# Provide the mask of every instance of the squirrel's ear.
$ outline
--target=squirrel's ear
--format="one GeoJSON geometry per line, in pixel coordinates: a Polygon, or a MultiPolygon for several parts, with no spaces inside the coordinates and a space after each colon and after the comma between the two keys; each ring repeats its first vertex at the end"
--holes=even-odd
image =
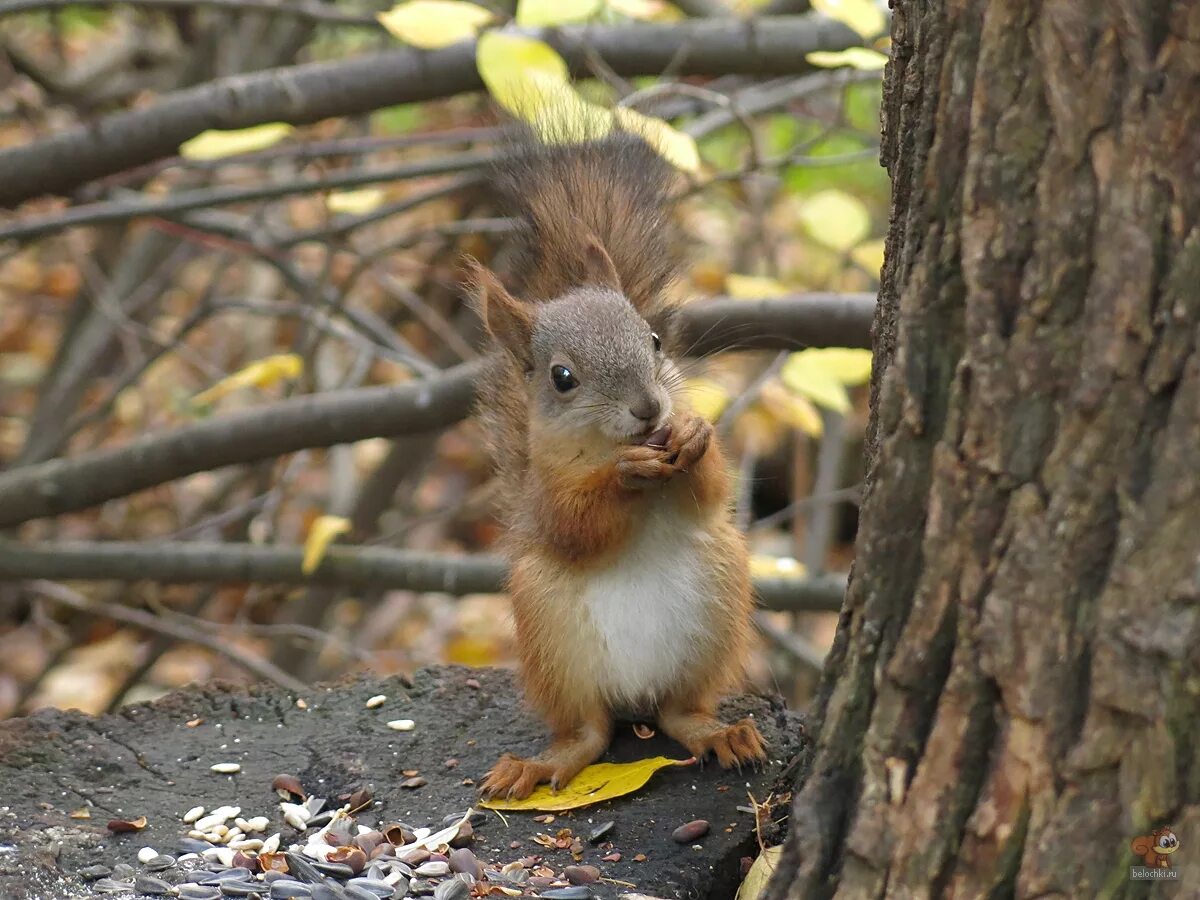
{"type": "Polygon", "coordinates": [[[528,357],[533,330],[533,313],[529,306],[511,295],[492,271],[474,259],[467,259],[468,276],[477,310],[489,334],[503,347],[518,358],[524,360],[528,357]]]}
{"type": "Polygon", "coordinates": [[[618,292],[622,291],[620,280],[613,261],[598,239],[592,236],[584,247],[585,283],[608,288],[618,292]]]}

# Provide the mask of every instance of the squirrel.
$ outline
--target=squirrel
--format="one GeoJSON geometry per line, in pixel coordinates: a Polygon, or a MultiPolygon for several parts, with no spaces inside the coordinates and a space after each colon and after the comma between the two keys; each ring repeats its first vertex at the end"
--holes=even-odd
{"type": "Polygon", "coordinates": [[[1177,837],[1169,826],[1164,826],[1153,830],[1149,835],[1144,835],[1134,838],[1130,845],[1133,853],[1141,857],[1147,866],[1159,868],[1170,868],[1170,862],[1169,855],[1179,848],[1179,841],[1177,837]]]}
{"type": "Polygon", "coordinates": [[[535,758],[504,754],[481,782],[485,797],[525,798],[541,783],[557,791],[607,750],[616,720],[655,718],[663,732],[700,760],[711,752],[723,767],[766,761],[765,742],[751,718],[725,725],[714,715],[718,699],[741,684],[753,634],[753,598],[745,539],[732,523],[730,474],[713,426],[690,409],[683,394],[683,373],[673,357],[667,289],[678,276],[680,239],[673,213],[674,170],[642,138],[619,132],[576,144],[549,144],[526,134],[492,178],[503,204],[518,224],[520,286],[512,293],[483,264],[468,259],[468,284],[484,326],[497,348],[481,381],[479,409],[497,469],[511,601],[525,696],[550,727],[552,744],[535,758]]]}

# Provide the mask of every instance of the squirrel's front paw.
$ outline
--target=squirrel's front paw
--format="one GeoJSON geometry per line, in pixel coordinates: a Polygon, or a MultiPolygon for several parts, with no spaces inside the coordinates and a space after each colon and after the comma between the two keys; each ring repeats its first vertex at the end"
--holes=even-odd
{"type": "Polygon", "coordinates": [[[713,425],[699,416],[694,416],[674,426],[667,449],[676,470],[686,471],[704,456],[708,449],[714,433],[713,425]]]}
{"type": "Polygon", "coordinates": [[[616,463],[616,468],[620,485],[626,489],[641,490],[663,483],[674,474],[675,468],[669,460],[675,454],[671,449],[644,445],[623,448],[616,463]]]}

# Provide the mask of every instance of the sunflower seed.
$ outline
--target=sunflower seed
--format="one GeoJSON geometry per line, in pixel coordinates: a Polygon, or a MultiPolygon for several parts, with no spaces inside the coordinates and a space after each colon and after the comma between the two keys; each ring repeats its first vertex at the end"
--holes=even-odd
{"type": "Polygon", "coordinates": [[[235,774],[241,771],[241,765],[237,763],[219,763],[211,766],[210,770],[219,774],[235,774]]]}
{"type": "Polygon", "coordinates": [[[163,854],[159,854],[145,862],[145,867],[150,871],[163,871],[176,865],[176,859],[171,856],[163,854]]]}
{"type": "Polygon", "coordinates": [[[240,897],[260,895],[269,891],[269,885],[254,881],[232,880],[220,882],[220,891],[227,896],[240,897]]]}
{"type": "Polygon", "coordinates": [[[195,806],[187,811],[181,820],[186,824],[190,824],[194,822],[204,815],[205,811],[205,807],[201,806],[195,806]]]}
{"type": "Polygon", "coordinates": [[[470,889],[466,883],[456,878],[444,882],[436,886],[434,890],[434,896],[435,900],[467,900],[470,894],[470,889]]]}
{"type": "Polygon", "coordinates": [[[164,895],[172,892],[172,886],[164,880],[145,875],[138,875],[134,881],[134,889],[144,894],[155,895],[164,895]]]}
{"type": "Polygon", "coordinates": [[[79,870],[78,875],[86,881],[92,881],[112,875],[112,869],[106,866],[100,865],[95,865],[79,870]]]}
{"type": "Polygon", "coordinates": [[[281,879],[271,883],[269,896],[274,900],[293,900],[293,898],[307,898],[312,896],[312,888],[308,885],[301,882],[281,879]]]}
{"type": "Polygon", "coordinates": [[[388,728],[397,731],[405,732],[413,730],[415,727],[415,723],[413,720],[405,719],[399,719],[397,720],[393,720],[386,723],[388,728]]]}
{"type": "Polygon", "coordinates": [[[587,840],[591,843],[598,843],[607,835],[612,831],[615,826],[615,822],[609,821],[596,826],[589,834],[587,840]]]}
{"type": "Polygon", "coordinates": [[[176,890],[180,900],[220,900],[221,896],[221,892],[219,888],[211,885],[191,884],[184,884],[178,886],[176,890]]]}
{"type": "Polygon", "coordinates": [[[366,708],[371,709],[377,708],[387,701],[386,695],[376,695],[366,700],[366,708]]]}
{"type": "Polygon", "coordinates": [[[132,883],[117,881],[111,878],[101,878],[92,884],[92,889],[99,893],[115,893],[126,892],[132,890],[132,883]]]}

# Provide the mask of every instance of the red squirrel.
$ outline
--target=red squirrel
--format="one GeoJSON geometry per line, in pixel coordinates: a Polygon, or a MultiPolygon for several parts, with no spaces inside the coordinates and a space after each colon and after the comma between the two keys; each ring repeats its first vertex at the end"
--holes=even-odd
{"type": "Polygon", "coordinates": [[[662,730],[700,759],[711,752],[723,768],[766,759],[763,738],[750,718],[726,725],[715,717],[717,701],[741,683],[753,633],[753,600],[745,539],[732,524],[730,476],[712,425],[689,409],[670,341],[668,288],[677,276],[679,238],[671,206],[676,173],[644,140],[626,133],[580,143],[548,145],[528,137],[511,153],[494,180],[519,228],[524,250],[515,267],[522,285],[511,294],[490,269],[469,261],[473,298],[496,348],[481,386],[480,411],[498,469],[511,599],[525,696],[548,723],[553,743],[535,758],[504,754],[480,785],[485,796],[525,797],[543,782],[558,790],[606,751],[616,718],[653,716],[662,730]]]}

